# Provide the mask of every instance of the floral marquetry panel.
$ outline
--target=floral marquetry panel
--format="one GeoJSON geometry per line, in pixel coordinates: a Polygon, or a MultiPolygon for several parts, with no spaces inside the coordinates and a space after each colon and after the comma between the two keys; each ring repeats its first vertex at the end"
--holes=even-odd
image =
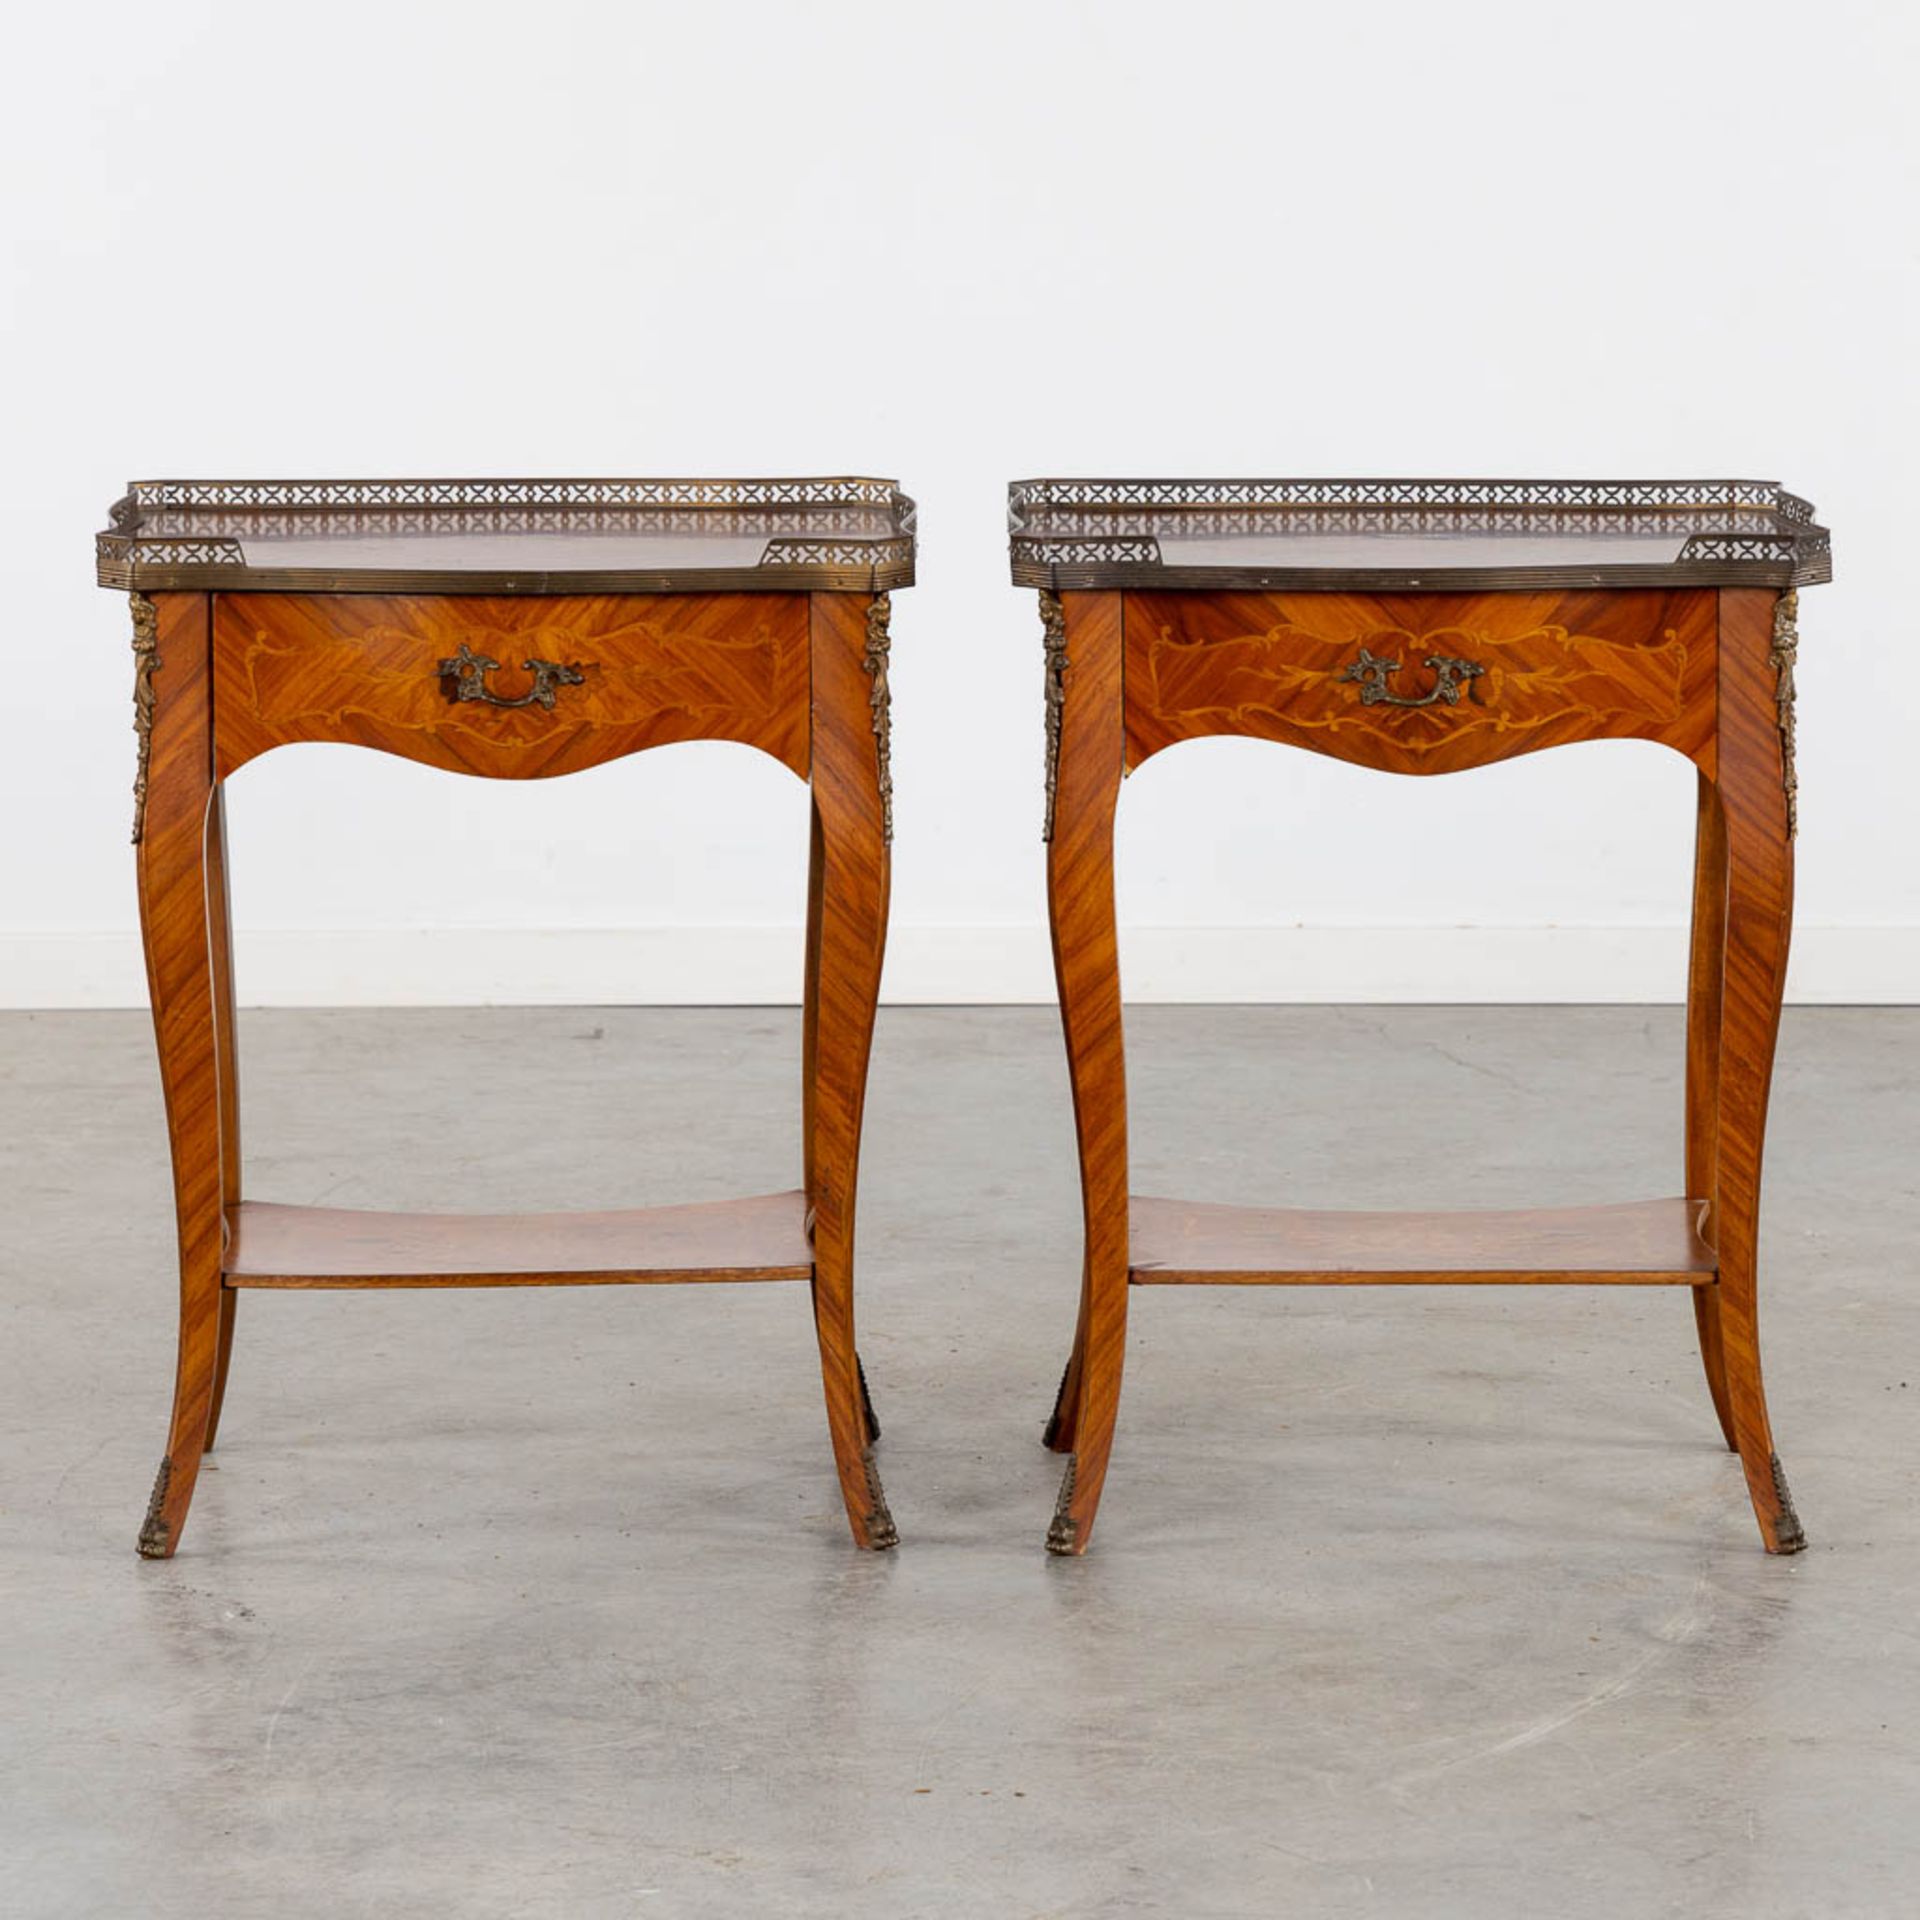
{"type": "Polygon", "coordinates": [[[274,746],[300,741],[354,742],[451,770],[509,778],[545,777],[580,770],[659,744],[721,738],[761,748],[805,778],[810,753],[808,599],[800,594],[534,597],[223,594],[214,601],[216,768],[220,777],[274,746]]]}
{"type": "Polygon", "coordinates": [[[1600,738],[1642,738],[1669,744],[1711,772],[1716,690],[1716,597],[1710,589],[1466,594],[1219,593],[1131,592],[1125,596],[1125,705],[1129,766],[1180,740],[1225,733],[1274,740],[1389,771],[1426,774],[1463,769],[1556,744],[1600,738]]]}

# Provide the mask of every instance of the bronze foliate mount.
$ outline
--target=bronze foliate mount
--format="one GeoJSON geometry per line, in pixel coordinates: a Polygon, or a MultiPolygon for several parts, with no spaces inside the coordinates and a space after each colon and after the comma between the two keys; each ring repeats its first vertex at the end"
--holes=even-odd
{"type": "Polygon", "coordinates": [[[580,663],[562,663],[541,659],[527,659],[521,664],[533,677],[529,691],[515,698],[503,698],[486,684],[486,674],[499,668],[500,661],[474,653],[464,642],[455,656],[439,660],[435,676],[452,682],[448,696],[455,704],[473,702],[510,710],[537,705],[548,712],[554,709],[559,687],[584,685],[585,675],[580,663]]]}
{"type": "Polygon", "coordinates": [[[133,725],[137,740],[137,761],[131,842],[138,846],[143,836],[156,699],[153,678],[160,664],[158,652],[158,610],[152,598],[135,591],[129,595],[133,624],[132,646],[135,657],[134,714],[133,725]]]}
{"type": "Polygon", "coordinates": [[[1432,686],[1421,696],[1402,695],[1391,690],[1391,677],[1401,669],[1402,661],[1374,656],[1362,645],[1357,659],[1335,676],[1338,682],[1358,683],[1361,706],[1385,705],[1418,709],[1441,703],[1457,707],[1464,691],[1478,704],[1481,698],[1476,682],[1488,671],[1484,665],[1467,659],[1434,654],[1426,656],[1424,665],[1436,675],[1432,686]]]}
{"type": "Polygon", "coordinates": [[[1044,587],[1037,595],[1042,622],[1045,659],[1045,792],[1042,840],[1050,843],[1053,835],[1064,704],[1064,676],[1068,666],[1066,622],[1063,604],[1058,594],[1044,587]]]}
{"type": "Polygon", "coordinates": [[[163,1512],[170,1488],[173,1464],[170,1454],[163,1456],[157,1470],[147,1512],[138,1536],[137,1549],[141,1557],[155,1559],[167,1557],[170,1538],[170,1528],[163,1512]]]}
{"type": "Polygon", "coordinates": [[[1057,1555],[1070,1555],[1075,1552],[1079,1537],[1078,1523],[1071,1512],[1077,1481],[1077,1454],[1069,1454],[1058,1495],[1055,1513],[1050,1524],[1046,1542],[1047,1551],[1057,1555]]]}
{"type": "Polygon", "coordinates": [[[899,1545],[899,1535],[883,1490],[874,1456],[873,1448],[870,1444],[862,1450],[861,1459],[869,1504],[865,1516],[868,1548],[872,1551],[886,1551],[899,1545]]]}
{"type": "Polygon", "coordinates": [[[1808,1543],[1784,1475],[1779,1457],[1776,1452],[1770,1459],[1772,1480],[1779,1508],[1776,1530],[1777,1551],[1784,1555],[1803,1551],[1808,1543]]]}
{"type": "Polygon", "coordinates": [[[893,837],[893,792],[890,763],[891,733],[891,706],[889,677],[891,600],[889,593],[874,594],[867,609],[864,667],[872,682],[869,700],[872,730],[876,740],[878,790],[882,812],[883,838],[889,845],[893,837]]]}
{"type": "Polygon", "coordinates": [[[1775,604],[1772,645],[1768,656],[1776,674],[1776,706],[1782,753],[1782,765],[1789,839],[1797,838],[1797,778],[1795,762],[1796,727],[1795,706],[1795,666],[1797,658],[1797,590],[1790,590],[1780,595],[1775,604]]]}

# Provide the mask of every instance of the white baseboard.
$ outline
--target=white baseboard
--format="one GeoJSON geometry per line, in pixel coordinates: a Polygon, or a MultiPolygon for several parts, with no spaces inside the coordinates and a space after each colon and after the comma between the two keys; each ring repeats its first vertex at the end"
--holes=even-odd
{"type": "MultiPolygon", "coordinates": [[[[800,934],[796,927],[242,931],[237,972],[246,1005],[773,1004],[796,1002],[801,984],[800,934]]],[[[1138,1002],[1661,1003],[1682,996],[1686,937],[1677,927],[1555,927],[1165,927],[1128,929],[1121,938],[1126,995],[1138,1002]]],[[[893,927],[882,995],[896,1004],[1047,1003],[1054,993],[1047,933],[1039,927],[893,927]]],[[[147,991],[137,939],[131,933],[0,934],[0,1006],[29,1009],[143,1006],[147,991]]],[[[1796,932],[1788,998],[1810,1004],[1894,1004],[1920,1001],[1920,926],[1802,926],[1796,932]]]]}

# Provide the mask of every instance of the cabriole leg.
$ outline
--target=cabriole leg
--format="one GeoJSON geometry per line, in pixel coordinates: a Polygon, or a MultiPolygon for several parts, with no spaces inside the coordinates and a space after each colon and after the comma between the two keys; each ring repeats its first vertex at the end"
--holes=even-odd
{"type": "MultiPolygon", "coordinates": [[[[818,805],[810,805],[809,866],[804,962],[802,1049],[804,1186],[810,1194],[813,1190],[814,1092],[819,1024],[819,982],[822,888],[825,865],[818,805]]],[[[880,1429],[862,1363],[855,1355],[869,1445],[880,1437],[880,1429]]]]}
{"type": "MultiPolygon", "coordinates": [[[[208,925],[213,984],[218,1099],[224,1211],[234,1208],[242,1196],[235,997],[228,855],[223,785],[214,787],[208,819],[208,925]]],[[[238,1292],[224,1286],[219,1297],[216,1365],[204,1450],[213,1451],[217,1437],[230,1367],[238,1292]]]]}
{"type": "MultiPolygon", "coordinates": [[[[1695,871],[1687,1012],[1686,1128],[1686,1192],[1692,1198],[1710,1201],[1714,1193],[1720,1050],[1723,1018],[1728,888],[1726,831],[1719,795],[1712,781],[1702,772],[1698,785],[1695,871]]],[[[1701,1355],[1712,1403],[1728,1448],[1737,1451],[1727,1386],[1718,1287],[1690,1288],[1701,1355]]]]}
{"type": "Polygon", "coordinates": [[[1080,1554],[1089,1546],[1111,1453],[1124,1357],[1128,1282],[1128,1222],[1125,1071],[1113,880],[1113,822],[1123,770],[1122,617],[1119,594],[1042,596],[1048,643],[1048,900],[1057,981],[1072,1090],[1082,1179],[1085,1246],[1080,1311],[1075,1343],[1047,1441],[1070,1454],[1046,1545],[1057,1554],[1080,1554]]]}
{"type": "Polygon", "coordinates": [[[865,1090],[886,931],[890,871],[886,687],[887,599],[818,594],[812,598],[814,850],[809,909],[808,1004],[802,1019],[807,1070],[807,1183],[814,1239],[814,1305],[830,1431],[843,1498],[857,1546],[888,1549],[898,1542],[874,1458],[875,1428],[855,1343],[853,1278],[857,1170],[865,1090]]]}
{"type": "Polygon", "coordinates": [[[223,1189],[218,1022],[209,914],[212,739],[208,600],[204,595],[170,594],[133,600],[139,669],[135,708],[141,735],[141,770],[135,819],[142,928],[173,1165],[180,1280],[177,1370],[169,1435],[137,1546],[146,1558],[169,1558],[179,1544],[208,1434],[220,1344],[223,1189]]]}
{"type": "Polygon", "coordinates": [[[1721,593],[1719,790],[1724,810],[1728,871],[1725,985],[1720,1039],[1712,1230],[1719,1261],[1718,1320],[1731,1425],[1765,1547],[1772,1553],[1795,1553],[1807,1545],[1772,1438],[1762,1378],[1757,1317],[1758,1228],[1765,1122],[1791,925],[1793,808],[1792,721],[1793,599],[1755,590],[1721,593]]]}

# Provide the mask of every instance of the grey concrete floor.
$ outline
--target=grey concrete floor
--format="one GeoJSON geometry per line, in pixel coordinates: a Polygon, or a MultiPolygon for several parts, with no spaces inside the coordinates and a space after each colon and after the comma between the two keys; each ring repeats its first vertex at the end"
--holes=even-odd
{"type": "MultiPolygon", "coordinates": [[[[1074,1563],[1041,1552],[1059,1467],[1037,1444],[1071,1325],[1079,1254],[1067,1087],[1049,1010],[886,1011],[875,1056],[862,1201],[862,1331],[901,1551],[854,1554],[831,1479],[805,1291],[786,1287],[246,1297],[224,1433],[177,1560],[142,1564],[131,1547],[161,1442],[171,1375],[171,1231],[160,1105],[143,1016],[11,1016],[0,1022],[0,1144],[6,1155],[0,1477],[0,1908],[9,1916],[565,1916],[1908,1915],[1920,1910],[1919,1216],[1912,1127],[1920,1013],[1790,1012],[1782,1044],[1769,1170],[1766,1317],[1775,1425],[1813,1548],[1787,1562],[1760,1553],[1736,1463],[1719,1447],[1683,1296],[1642,1290],[1198,1290],[1137,1293],[1120,1435],[1095,1552],[1074,1563]]],[[[1680,1018],[1668,1009],[1146,1009],[1131,1018],[1136,1187],[1231,1201],[1485,1206],[1648,1196],[1677,1186],[1680,1018]]],[[[249,1187],[258,1197],[359,1206],[566,1207],[717,1197],[793,1183],[797,1020],[784,1012],[496,1011],[244,1015],[249,1187]]]]}

